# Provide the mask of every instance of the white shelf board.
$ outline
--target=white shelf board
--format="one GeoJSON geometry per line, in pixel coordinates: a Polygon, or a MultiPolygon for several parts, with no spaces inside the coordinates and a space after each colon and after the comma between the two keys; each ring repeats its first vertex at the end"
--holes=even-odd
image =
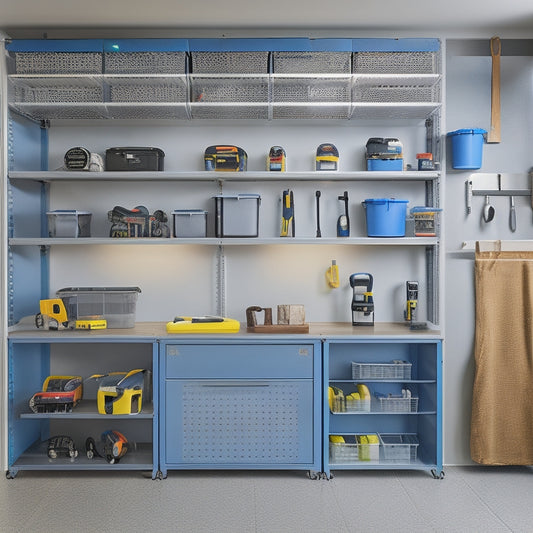
{"type": "Polygon", "coordinates": [[[178,245],[209,245],[220,246],[225,245],[230,246],[239,245],[329,245],[354,245],[419,246],[434,246],[438,244],[438,238],[414,237],[395,237],[389,238],[385,237],[377,238],[371,237],[323,238],[307,237],[301,238],[295,237],[249,238],[123,238],[96,237],[88,238],[49,238],[15,237],[9,239],[9,246],[58,246],[73,245],[77,246],[100,245],[163,245],[171,246],[178,245]]]}
{"type": "Polygon", "coordinates": [[[75,171],[13,171],[9,172],[9,179],[14,180],[25,180],[46,182],[59,181],[138,181],[235,181],[239,182],[256,181],[308,181],[312,182],[321,181],[425,181],[437,179],[441,173],[437,171],[338,171],[280,172],[264,171],[227,172],[217,171],[138,171],[132,172],[110,171],[97,172],[75,171]]]}

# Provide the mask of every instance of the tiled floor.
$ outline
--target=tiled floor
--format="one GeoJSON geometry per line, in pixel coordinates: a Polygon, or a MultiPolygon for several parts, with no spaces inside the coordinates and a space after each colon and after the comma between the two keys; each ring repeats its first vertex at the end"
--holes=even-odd
{"type": "Polygon", "coordinates": [[[397,471],[335,472],[332,480],[309,480],[304,472],[254,471],[203,471],[169,472],[167,479],[155,481],[140,473],[131,472],[103,473],[20,472],[14,480],[1,479],[0,484],[0,532],[118,532],[232,532],[336,532],[533,532],[533,469],[528,467],[446,467],[444,480],[434,480],[429,473],[417,471],[397,471]]]}

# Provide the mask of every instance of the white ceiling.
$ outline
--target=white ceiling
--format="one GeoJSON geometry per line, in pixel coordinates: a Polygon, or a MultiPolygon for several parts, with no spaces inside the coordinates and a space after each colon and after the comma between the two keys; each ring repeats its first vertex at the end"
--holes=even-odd
{"type": "Polygon", "coordinates": [[[14,37],[28,37],[21,34],[28,29],[35,33],[49,32],[49,36],[69,36],[82,35],[87,28],[104,32],[138,28],[159,29],[161,35],[171,36],[175,33],[186,33],[190,38],[193,28],[199,28],[221,35],[236,36],[245,31],[253,36],[254,31],[276,33],[291,30],[292,36],[304,30],[310,35],[323,31],[351,37],[362,32],[411,32],[413,36],[439,33],[464,37],[495,35],[511,37],[527,37],[533,35],[533,0],[527,0],[379,0],[297,0],[204,0],[200,1],[182,0],[0,0],[0,29],[14,37]]]}

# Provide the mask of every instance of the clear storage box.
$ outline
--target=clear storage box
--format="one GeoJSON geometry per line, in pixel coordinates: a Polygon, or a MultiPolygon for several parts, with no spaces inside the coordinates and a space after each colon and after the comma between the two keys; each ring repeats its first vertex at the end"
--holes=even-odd
{"type": "Polygon", "coordinates": [[[47,212],[48,224],[48,233],[49,237],[69,238],[90,237],[90,226],[92,214],[86,211],[70,210],[56,210],[47,212]]]}
{"type": "Polygon", "coordinates": [[[417,453],[419,444],[419,440],[416,434],[379,434],[380,444],[381,442],[380,461],[382,463],[387,463],[408,464],[415,463],[417,459],[417,453]]]}
{"type": "Polygon", "coordinates": [[[73,320],[89,316],[103,316],[107,322],[107,329],[133,328],[135,324],[136,302],[141,289],[137,287],[72,287],[58,290],[56,294],[64,302],[69,320],[73,320]]]}
{"type": "Polygon", "coordinates": [[[358,435],[349,436],[343,435],[344,442],[329,442],[329,458],[330,464],[355,464],[361,462],[379,462],[380,452],[379,437],[375,434],[358,435]]]}
{"type": "Polygon", "coordinates": [[[398,360],[388,363],[360,363],[352,362],[352,379],[356,380],[363,379],[391,379],[410,380],[412,364],[405,361],[398,360]]]}

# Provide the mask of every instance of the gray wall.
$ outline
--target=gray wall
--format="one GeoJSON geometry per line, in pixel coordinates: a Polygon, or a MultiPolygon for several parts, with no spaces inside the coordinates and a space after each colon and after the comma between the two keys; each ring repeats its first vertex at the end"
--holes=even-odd
{"type": "MultiPolygon", "coordinates": [[[[512,233],[509,227],[509,197],[494,197],[490,200],[496,211],[494,220],[488,224],[481,220],[484,197],[473,197],[472,215],[467,216],[465,208],[465,180],[473,173],[521,173],[524,177],[519,179],[519,188],[528,188],[527,172],[533,165],[531,141],[533,130],[533,64],[532,41],[502,40],[501,91],[502,131],[500,144],[484,144],[482,169],[475,171],[458,171],[451,169],[451,153],[448,145],[448,166],[445,187],[447,209],[445,219],[446,241],[446,327],[444,416],[445,464],[467,464],[471,462],[469,449],[470,415],[474,371],[473,350],[474,346],[475,302],[473,279],[474,256],[472,252],[459,252],[464,241],[522,239],[533,239],[533,214],[529,197],[515,197],[517,212],[517,231],[512,233]]],[[[451,40],[447,42],[446,86],[446,131],[475,127],[490,130],[491,62],[488,40],[451,40]]],[[[502,280],[503,284],[514,280],[502,280]]]]}

